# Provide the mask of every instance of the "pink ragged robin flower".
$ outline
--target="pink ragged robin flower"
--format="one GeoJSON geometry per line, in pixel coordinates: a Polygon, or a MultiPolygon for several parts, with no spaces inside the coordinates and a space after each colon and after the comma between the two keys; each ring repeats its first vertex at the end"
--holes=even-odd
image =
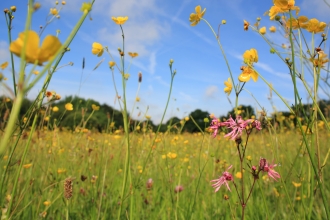
{"type": "Polygon", "coordinates": [[[231,191],[229,185],[228,186],[228,181],[232,181],[233,180],[233,176],[228,171],[232,166],[231,164],[224,173],[223,171],[222,177],[221,175],[218,179],[212,180],[209,182],[214,182],[216,183],[212,184],[212,187],[215,188],[215,192],[217,192],[220,188],[221,186],[225,184],[228,190],[231,191]]]}
{"type": "Polygon", "coordinates": [[[227,128],[231,130],[228,134],[225,135],[225,137],[230,137],[230,139],[234,140],[242,135],[242,131],[244,130],[251,120],[250,119],[246,120],[243,120],[241,116],[238,115],[236,119],[234,120],[230,115],[230,118],[225,122],[224,123],[227,128]]]}
{"type": "Polygon", "coordinates": [[[261,158],[259,164],[259,169],[263,171],[263,172],[267,172],[269,177],[273,178],[276,182],[280,178],[280,174],[274,170],[274,167],[278,166],[276,165],[278,164],[274,164],[270,165],[266,160],[267,159],[261,158]]]}
{"type": "Polygon", "coordinates": [[[214,119],[212,119],[210,127],[213,131],[212,137],[213,136],[215,138],[218,132],[218,129],[222,126],[224,126],[224,123],[220,122],[220,120],[215,117],[212,118],[214,119]]]}

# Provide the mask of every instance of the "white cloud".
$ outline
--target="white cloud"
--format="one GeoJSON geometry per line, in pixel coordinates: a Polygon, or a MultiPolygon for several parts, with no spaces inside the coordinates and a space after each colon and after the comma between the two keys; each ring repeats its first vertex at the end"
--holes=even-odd
{"type": "Polygon", "coordinates": [[[153,74],[155,73],[156,65],[157,65],[156,58],[156,52],[152,52],[150,56],[149,62],[150,61],[149,67],[149,71],[152,75],[153,74]]]}
{"type": "Polygon", "coordinates": [[[205,91],[205,96],[208,98],[215,98],[215,94],[219,91],[218,87],[214,85],[207,87],[205,91]]]}

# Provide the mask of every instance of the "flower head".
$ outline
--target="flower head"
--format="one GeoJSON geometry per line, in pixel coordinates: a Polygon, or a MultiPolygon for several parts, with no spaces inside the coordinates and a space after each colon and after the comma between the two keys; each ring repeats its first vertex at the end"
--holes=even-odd
{"type": "Polygon", "coordinates": [[[244,82],[248,82],[250,80],[251,76],[255,83],[256,82],[258,78],[258,74],[250,67],[248,66],[245,66],[241,67],[241,71],[242,69],[243,71],[238,78],[240,80],[238,81],[244,82]]]}
{"type": "Polygon", "coordinates": [[[230,139],[234,140],[242,135],[242,131],[246,128],[250,121],[250,119],[248,120],[243,120],[241,116],[238,115],[235,120],[230,116],[230,118],[225,122],[223,122],[227,128],[231,130],[228,134],[225,135],[225,137],[230,137],[230,139]]]}
{"type": "Polygon", "coordinates": [[[65,103],[65,109],[68,111],[72,111],[73,109],[73,105],[71,103],[67,103],[66,105],[65,103]]]}
{"type": "Polygon", "coordinates": [[[248,23],[245,19],[244,22],[244,31],[247,31],[249,26],[249,21],[248,23]]]}
{"type": "Polygon", "coordinates": [[[318,55],[314,58],[311,58],[309,59],[313,64],[315,67],[323,67],[325,63],[329,62],[329,59],[327,58],[327,54],[324,53],[324,51],[320,51],[319,53],[318,51],[318,55]]]}
{"type": "Polygon", "coordinates": [[[20,55],[24,52],[23,50],[25,41],[26,41],[25,52],[25,57],[26,62],[34,64],[35,63],[41,65],[45,62],[51,60],[53,56],[57,53],[61,46],[61,43],[57,37],[49,35],[45,37],[45,38],[40,48],[38,43],[40,42],[39,35],[35,32],[31,30],[27,30],[27,36],[24,31],[20,33],[18,39],[11,43],[9,48],[11,52],[18,56],[22,56],[20,55]]]}
{"type": "Polygon", "coordinates": [[[52,109],[53,112],[58,112],[59,110],[60,109],[56,106],[55,105],[52,109]]]}
{"type": "Polygon", "coordinates": [[[8,65],[8,62],[7,61],[5,62],[0,65],[0,67],[3,71],[8,65]]]}
{"type": "Polygon", "coordinates": [[[228,80],[224,82],[224,83],[226,87],[224,88],[224,92],[228,94],[229,96],[232,90],[232,88],[233,86],[230,78],[228,78],[228,80]]]}
{"type": "Polygon", "coordinates": [[[102,56],[102,55],[104,51],[102,44],[95,42],[92,44],[92,52],[93,54],[98,56],[98,57],[102,56]]]}
{"type": "Polygon", "coordinates": [[[252,48],[250,50],[246,50],[243,55],[243,59],[244,63],[251,64],[254,62],[258,62],[258,53],[256,49],[252,48]]]}
{"type": "Polygon", "coordinates": [[[54,16],[58,14],[58,12],[56,8],[51,8],[50,10],[50,14],[54,15],[54,16]]]}
{"type": "Polygon", "coordinates": [[[308,21],[308,17],[304,16],[299,16],[297,19],[295,18],[290,19],[290,18],[286,20],[287,19],[283,19],[283,23],[284,23],[286,28],[289,29],[290,27],[291,26],[293,30],[295,30],[301,27],[301,28],[305,28],[307,27],[305,23],[308,21]]]}
{"type": "Polygon", "coordinates": [[[110,69],[111,68],[115,66],[116,63],[114,61],[110,61],[109,64],[110,69]]]}
{"type": "Polygon", "coordinates": [[[189,19],[190,23],[191,21],[191,26],[195,26],[199,23],[201,19],[204,15],[206,10],[206,7],[202,12],[201,10],[201,6],[199,5],[195,7],[195,9],[196,15],[195,13],[191,13],[189,19]]]}
{"type": "Polygon", "coordinates": [[[228,190],[231,191],[229,186],[228,181],[232,181],[233,180],[233,176],[228,171],[232,166],[233,165],[229,166],[225,172],[223,172],[222,177],[221,175],[218,179],[212,180],[211,181],[211,182],[215,182],[216,183],[212,184],[212,187],[215,188],[215,192],[217,192],[220,188],[221,186],[225,184],[228,190]]]}
{"type": "Polygon", "coordinates": [[[184,187],[180,185],[179,185],[175,187],[174,191],[175,193],[179,193],[184,190],[184,187]]]}
{"type": "Polygon", "coordinates": [[[280,177],[280,174],[274,170],[274,167],[278,166],[277,165],[277,164],[270,165],[265,158],[261,158],[259,162],[259,169],[263,171],[263,172],[267,172],[269,177],[273,178],[276,182],[280,177]]]}
{"type": "Polygon", "coordinates": [[[212,136],[215,138],[218,132],[218,129],[222,126],[224,126],[224,123],[220,122],[220,120],[215,117],[214,116],[211,122],[210,128],[211,130],[212,128],[213,132],[212,136]]]}
{"type": "Polygon", "coordinates": [[[316,19],[314,18],[309,20],[307,20],[309,21],[305,23],[302,27],[306,29],[309,32],[313,33],[317,33],[324,32],[324,30],[326,27],[326,23],[324,22],[320,22],[316,19]]]}
{"type": "Polygon", "coordinates": [[[280,13],[288,12],[290,10],[296,10],[296,15],[299,13],[300,9],[298,6],[294,6],[295,2],[294,0],[273,0],[274,6],[271,7],[269,11],[269,15],[271,20],[274,20],[275,16],[280,13]]]}
{"type": "Polygon", "coordinates": [[[266,34],[266,27],[263,27],[259,29],[259,33],[263,35],[266,34]]]}
{"type": "Polygon", "coordinates": [[[124,16],[126,17],[112,17],[112,20],[118,25],[122,25],[128,20],[128,16],[124,16]]]}
{"type": "Polygon", "coordinates": [[[101,107],[94,104],[92,104],[92,108],[94,111],[98,111],[100,108],[101,107]]]}
{"type": "Polygon", "coordinates": [[[89,2],[85,2],[81,4],[83,5],[82,6],[80,10],[83,12],[89,12],[92,8],[92,4],[89,2]]]}
{"type": "Polygon", "coordinates": [[[129,56],[132,56],[130,57],[134,58],[138,56],[138,53],[134,52],[128,52],[129,56]]]}
{"type": "Polygon", "coordinates": [[[269,30],[271,33],[275,33],[276,31],[276,27],[275,26],[271,26],[269,29],[269,30]]]}

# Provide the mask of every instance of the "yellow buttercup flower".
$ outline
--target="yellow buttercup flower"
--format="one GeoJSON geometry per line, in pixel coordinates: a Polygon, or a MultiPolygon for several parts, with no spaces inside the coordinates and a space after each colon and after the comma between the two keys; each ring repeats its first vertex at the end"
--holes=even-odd
{"type": "Polygon", "coordinates": [[[128,52],[129,56],[132,56],[130,57],[134,58],[138,56],[138,53],[134,52],[128,52]]]}
{"type": "Polygon", "coordinates": [[[57,173],[59,174],[66,173],[66,169],[62,168],[58,168],[57,173]]]}
{"type": "Polygon", "coordinates": [[[226,95],[230,95],[230,94],[232,90],[232,83],[230,78],[228,78],[228,80],[224,82],[224,85],[227,87],[224,88],[224,92],[228,94],[226,95]]]}
{"type": "MultiPolygon", "coordinates": [[[[41,65],[45,62],[51,60],[53,57],[61,47],[61,43],[57,37],[49,35],[45,37],[45,38],[40,48],[39,47],[39,41],[40,43],[39,35],[35,32],[31,30],[28,30],[27,33],[26,49],[25,54],[25,58],[26,62],[41,65]]],[[[19,35],[18,39],[14,41],[10,44],[10,51],[16,55],[19,56],[24,52],[23,50],[25,39],[25,32],[21,32],[19,35]]]]}
{"type": "Polygon", "coordinates": [[[275,33],[276,31],[276,27],[275,26],[271,26],[269,29],[269,30],[271,33],[275,33]]]}
{"type": "Polygon", "coordinates": [[[301,183],[297,183],[293,181],[292,180],[292,184],[295,185],[293,186],[297,188],[301,186],[301,183]]]}
{"type": "Polygon", "coordinates": [[[241,179],[242,177],[242,173],[241,172],[237,172],[235,175],[236,178],[241,179]]]}
{"type": "Polygon", "coordinates": [[[115,66],[116,63],[114,61],[110,61],[109,64],[110,69],[111,68],[115,66]]]}
{"type": "Polygon", "coordinates": [[[72,111],[73,109],[73,105],[71,103],[67,103],[66,105],[65,103],[65,109],[68,111],[72,111]]]}
{"type": "Polygon", "coordinates": [[[92,44],[92,52],[93,54],[98,56],[98,57],[102,56],[102,55],[104,51],[102,44],[95,42],[92,44]]]}
{"type": "Polygon", "coordinates": [[[250,80],[251,76],[255,83],[256,82],[258,78],[258,75],[254,70],[247,66],[244,66],[240,68],[243,70],[243,71],[238,78],[240,80],[238,81],[244,82],[248,82],[250,80]]]}
{"type": "Polygon", "coordinates": [[[273,0],[274,6],[271,7],[269,11],[269,15],[271,20],[274,20],[275,16],[279,13],[282,13],[287,12],[290,10],[296,10],[296,14],[297,16],[300,10],[301,9],[297,6],[294,6],[295,2],[294,0],[273,0]]]}
{"type": "Polygon", "coordinates": [[[58,112],[59,110],[60,109],[56,106],[55,105],[52,109],[53,112],[58,112]]]}
{"type": "Polygon", "coordinates": [[[5,62],[1,64],[0,67],[3,71],[8,65],[8,62],[5,62]]]}
{"type": "Polygon", "coordinates": [[[206,7],[202,12],[201,10],[201,6],[199,5],[195,7],[195,9],[196,15],[195,13],[191,13],[189,19],[190,23],[191,21],[191,26],[195,26],[199,23],[201,19],[204,15],[206,10],[206,7]]]}
{"type": "Polygon", "coordinates": [[[31,167],[32,165],[32,163],[28,163],[30,164],[25,164],[24,163],[23,168],[27,169],[31,167]]]}
{"type": "Polygon", "coordinates": [[[55,15],[59,14],[58,13],[57,9],[55,8],[51,8],[50,10],[50,14],[55,15]]]}
{"type": "Polygon", "coordinates": [[[254,62],[258,62],[258,54],[256,49],[252,48],[253,49],[247,50],[245,51],[243,55],[243,59],[244,63],[251,64],[254,62]]]}
{"type": "Polygon", "coordinates": [[[112,17],[112,20],[118,25],[122,25],[128,20],[128,16],[124,16],[126,17],[112,17]]]}
{"type": "Polygon", "coordinates": [[[287,29],[289,29],[291,24],[293,30],[295,30],[301,27],[301,28],[305,28],[306,26],[305,22],[309,21],[307,20],[309,19],[305,16],[299,16],[297,19],[295,18],[290,19],[290,18],[286,20],[284,18],[283,20],[287,29]]]}
{"type": "Polygon", "coordinates": [[[315,58],[311,58],[309,59],[313,64],[316,67],[323,67],[325,63],[329,62],[329,59],[327,57],[327,53],[326,55],[323,51],[319,51],[321,52],[318,52],[318,54],[315,58]]]}
{"type": "Polygon", "coordinates": [[[94,104],[92,104],[92,108],[94,111],[98,111],[100,108],[101,107],[94,104]]]}
{"type": "Polygon", "coordinates": [[[266,34],[266,27],[263,27],[259,29],[259,33],[263,35],[266,34]]]}
{"type": "Polygon", "coordinates": [[[33,73],[33,74],[38,75],[39,73],[39,71],[38,70],[34,70],[33,73]]]}
{"type": "Polygon", "coordinates": [[[11,6],[10,8],[12,12],[16,12],[16,6],[11,6]]]}
{"type": "Polygon", "coordinates": [[[312,19],[311,19],[303,25],[303,29],[304,27],[307,31],[315,34],[316,33],[324,32],[324,30],[326,27],[326,23],[324,22],[320,22],[316,19],[314,18],[312,19]]]}
{"type": "Polygon", "coordinates": [[[46,206],[48,206],[52,203],[51,202],[47,200],[47,202],[46,200],[43,204],[46,206]]]}
{"type": "Polygon", "coordinates": [[[85,2],[81,4],[83,5],[82,6],[80,10],[83,12],[89,12],[92,8],[92,4],[89,2],[85,2]]]}

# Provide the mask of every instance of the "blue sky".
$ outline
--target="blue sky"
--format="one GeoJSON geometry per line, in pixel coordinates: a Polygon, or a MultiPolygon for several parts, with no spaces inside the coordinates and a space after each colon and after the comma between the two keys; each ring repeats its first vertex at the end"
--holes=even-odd
{"type": "MultiPolygon", "coordinates": [[[[269,27],[273,25],[279,30],[279,25],[263,14],[272,6],[272,0],[234,0],[230,1],[220,0],[202,0],[198,1],[188,0],[179,1],[173,0],[164,1],[150,0],[96,0],[90,18],[87,18],[70,47],[70,52],[66,54],[60,65],[64,65],[70,62],[75,64],[60,69],[55,73],[49,87],[49,91],[55,91],[63,97],[69,95],[78,95],[86,98],[90,98],[119,108],[118,103],[114,103],[115,95],[111,74],[107,63],[112,59],[105,53],[101,58],[91,54],[91,46],[93,42],[98,42],[109,48],[116,61],[119,62],[117,48],[122,46],[120,27],[111,20],[111,16],[129,16],[128,20],[123,26],[126,40],[125,44],[126,52],[138,52],[139,56],[135,58],[129,71],[130,77],[127,83],[128,101],[128,110],[132,109],[138,85],[138,73],[142,71],[143,79],[139,95],[141,101],[135,105],[140,109],[134,111],[133,117],[137,118],[138,111],[144,112],[149,107],[148,113],[155,123],[159,122],[165,106],[169,89],[170,73],[168,66],[170,58],[174,60],[173,66],[177,71],[173,86],[173,91],[166,119],[173,116],[184,117],[196,109],[201,109],[219,116],[227,113],[232,107],[229,102],[228,97],[234,104],[236,96],[232,93],[229,97],[223,92],[224,82],[229,76],[222,54],[210,29],[203,21],[194,27],[190,26],[189,16],[198,4],[206,10],[205,17],[217,32],[218,26],[223,19],[228,22],[220,28],[220,38],[236,81],[242,65],[242,55],[246,49],[257,48],[259,55],[259,61],[256,66],[257,70],[279,91],[289,104],[293,104],[293,90],[287,68],[276,55],[270,53],[270,48],[256,32],[243,30],[243,19],[255,24],[257,16],[261,18],[261,26],[267,26],[266,37],[278,44],[288,44],[288,40],[279,31],[273,34],[268,31],[269,27]],[[94,67],[103,59],[105,60],[98,69],[93,71],[94,67]],[[82,58],[85,58],[86,65],[82,72],[82,58]],[[81,76],[83,83],[79,92],[81,76]]],[[[83,1],[79,0],[67,0],[60,13],[60,19],[55,19],[47,28],[41,38],[49,34],[56,35],[56,29],[61,31],[59,38],[63,43],[81,15],[80,7],[83,1]]],[[[305,15],[310,18],[315,17],[328,24],[330,8],[321,0],[297,0],[295,4],[301,8],[300,15],[305,15]]],[[[9,8],[12,4],[17,6],[12,33],[13,39],[17,38],[19,32],[23,32],[26,14],[26,1],[18,0],[0,1],[1,8],[9,8]]],[[[269,89],[266,84],[259,79],[255,84],[252,80],[245,86],[269,113],[274,112],[268,99],[269,89]]],[[[55,1],[46,0],[40,2],[42,6],[33,16],[32,29],[39,32],[39,25],[45,25],[47,16],[50,8],[55,6],[55,1]]],[[[0,62],[9,61],[8,42],[4,16],[0,16],[0,62]]],[[[239,99],[239,104],[248,104],[260,110],[255,101],[247,92],[243,91],[239,99]]],[[[286,110],[284,105],[274,93],[273,100],[278,110],[286,110]]],[[[41,81],[27,96],[31,99],[35,98],[42,85],[41,81]]],[[[115,75],[116,84],[121,92],[120,76],[118,70],[115,75]]],[[[303,90],[303,86],[298,84],[304,102],[308,94],[303,90]]],[[[9,68],[2,73],[10,79],[6,82],[11,86],[9,68]]],[[[324,92],[320,90],[320,98],[327,98],[324,92]]],[[[1,85],[0,94],[7,93],[5,89],[1,85]]],[[[315,37],[316,42],[320,42],[320,34],[315,37]]]]}

